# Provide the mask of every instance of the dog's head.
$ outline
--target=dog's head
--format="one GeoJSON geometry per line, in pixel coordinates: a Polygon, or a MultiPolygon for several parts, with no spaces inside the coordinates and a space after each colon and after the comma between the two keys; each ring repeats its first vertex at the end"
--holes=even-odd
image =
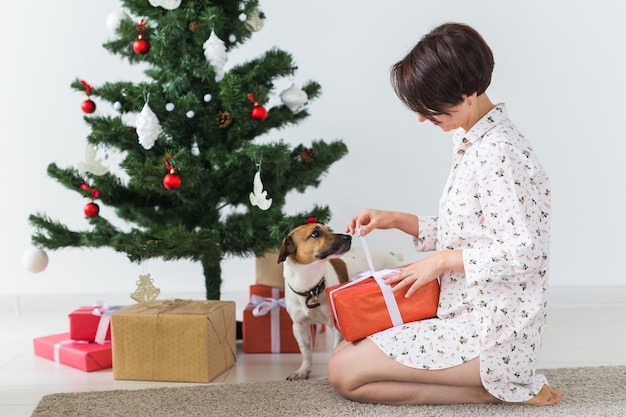
{"type": "Polygon", "coordinates": [[[340,234],[332,233],[328,226],[317,223],[309,223],[295,228],[284,238],[279,252],[278,263],[285,261],[289,256],[296,262],[302,264],[308,264],[320,260],[336,258],[350,250],[352,237],[346,234],[340,234]]]}

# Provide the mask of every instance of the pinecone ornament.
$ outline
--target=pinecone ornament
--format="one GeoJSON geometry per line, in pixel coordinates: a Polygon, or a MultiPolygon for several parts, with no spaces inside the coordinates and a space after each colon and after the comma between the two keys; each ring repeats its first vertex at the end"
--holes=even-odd
{"type": "Polygon", "coordinates": [[[299,155],[302,160],[306,163],[312,163],[316,156],[316,152],[313,148],[309,148],[303,147],[300,152],[299,155]]]}
{"type": "Polygon", "coordinates": [[[216,121],[218,128],[223,129],[224,129],[230,126],[232,122],[232,116],[229,112],[223,111],[219,111],[217,116],[216,121]]]}
{"type": "Polygon", "coordinates": [[[190,31],[194,33],[199,29],[200,23],[200,22],[196,20],[191,22],[190,22],[188,26],[190,31]]]}

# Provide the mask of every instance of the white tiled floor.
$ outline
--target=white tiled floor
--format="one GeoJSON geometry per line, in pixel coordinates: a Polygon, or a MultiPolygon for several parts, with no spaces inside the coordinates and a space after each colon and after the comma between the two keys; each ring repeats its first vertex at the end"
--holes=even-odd
{"type": "MultiPolygon", "coordinates": [[[[182,385],[178,383],[161,383],[142,381],[114,381],[111,369],[87,373],[34,356],[32,342],[34,337],[67,331],[67,313],[79,305],[69,296],[64,307],[57,302],[49,308],[23,308],[18,311],[0,306],[0,416],[13,417],[29,417],[42,396],[54,392],[86,391],[116,389],[132,389],[163,386],[182,385]]],[[[544,368],[610,365],[626,365],[626,287],[595,288],[555,288],[551,293],[549,324],[545,336],[540,365],[544,368]]],[[[264,380],[283,380],[299,363],[299,354],[243,354],[240,345],[236,365],[215,379],[214,383],[233,383],[264,380]]],[[[325,364],[330,354],[332,339],[326,332],[322,334],[316,345],[312,378],[322,378],[326,376],[325,364]]],[[[238,311],[244,307],[245,295],[237,295],[231,298],[238,302],[238,311]]]]}

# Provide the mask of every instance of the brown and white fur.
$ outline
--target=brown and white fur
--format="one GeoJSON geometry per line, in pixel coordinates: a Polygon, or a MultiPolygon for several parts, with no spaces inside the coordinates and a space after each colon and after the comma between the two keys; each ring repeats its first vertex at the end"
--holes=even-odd
{"type": "MultiPolygon", "coordinates": [[[[328,288],[347,281],[356,274],[370,269],[362,248],[351,248],[352,239],[350,235],[332,233],[328,226],[316,223],[310,223],[295,228],[284,238],[279,252],[278,263],[284,262],[283,271],[285,282],[285,302],[287,311],[293,322],[293,332],[302,356],[301,366],[288,376],[288,380],[308,379],[311,371],[313,351],[310,324],[325,324],[328,331],[334,332],[334,347],[342,340],[342,336],[335,328],[333,318],[326,295],[325,289],[321,289],[320,283],[324,280],[324,288],[328,288]]],[[[374,266],[378,269],[392,268],[400,265],[403,256],[388,252],[372,252],[374,266]]]]}

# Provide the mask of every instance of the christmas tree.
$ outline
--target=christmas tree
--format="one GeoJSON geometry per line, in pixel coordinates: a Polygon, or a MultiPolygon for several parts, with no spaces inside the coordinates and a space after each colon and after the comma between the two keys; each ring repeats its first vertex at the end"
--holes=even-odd
{"type": "Polygon", "coordinates": [[[133,64],[146,64],[146,80],[137,83],[119,81],[93,86],[79,77],[70,86],[85,96],[82,105],[83,117],[92,132],[87,136],[86,161],[77,167],[62,168],[53,163],[48,166],[48,175],[69,189],[80,193],[89,199],[83,210],[88,222],[87,230],[73,230],[42,213],[31,214],[28,219],[35,230],[32,239],[33,245],[51,250],[67,247],[110,247],[136,262],[151,258],[167,260],[186,259],[202,263],[207,299],[219,299],[222,279],[220,262],[227,256],[258,256],[277,247],[290,229],[312,217],[326,223],[332,215],[328,206],[316,205],[308,211],[290,214],[283,212],[287,193],[293,190],[303,193],[309,187],[317,187],[328,167],[348,153],[343,141],[313,140],[309,146],[287,144],[282,139],[254,140],[263,135],[269,136],[310,116],[305,105],[321,94],[320,85],[313,81],[276,92],[276,83],[294,76],[297,68],[290,53],[274,48],[247,62],[230,64],[231,69],[225,70],[229,52],[262,28],[264,16],[256,0],[122,0],[123,10],[109,16],[108,22],[114,25],[115,37],[102,46],[133,64]],[[103,168],[95,151],[119,152],[121,161],[115,169],[103,168]],[[117,226],[100,214],[100,205],[107,205],[128,227],[117,226]],[[112,104],[111,114],[93,113],[99,102],[112,104]],[[282,103],[267,109],[263,105],[278,93],[282,103]],[[137,114],[134,126],[124,122],[129,114],[137,114]]]}

